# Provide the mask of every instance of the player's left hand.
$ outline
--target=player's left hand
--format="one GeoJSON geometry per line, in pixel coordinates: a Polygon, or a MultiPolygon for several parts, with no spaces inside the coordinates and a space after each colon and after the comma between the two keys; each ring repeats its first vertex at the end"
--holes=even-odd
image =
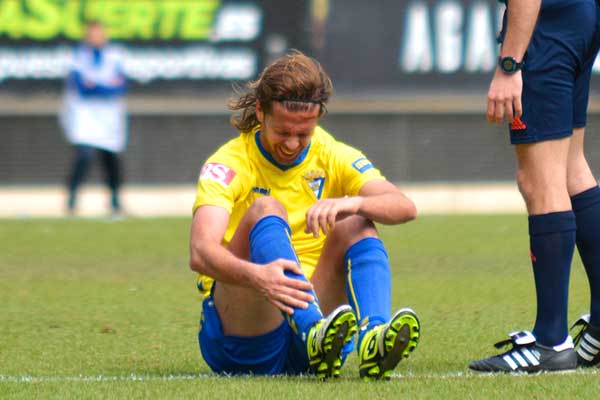
{"type": "Polygon", "coordinates": [[[521,101],[522,89],[522,73],[519,71],[509,75],[497,68],[493,78],[488,92],[487,113],[487,121],[494,123],[502,123],[505,117],[509,124],[515,118],[520,118],[522,114],[522,105],[521,101]]]}
{"type": "Polygon", "coordinates": [[[319,200],[313,204],[306,214],[306,224],[305,233],[312,233],[314,237],[319,237],[321,229],[324,234],[328,234],[334,227],[336,222],[351,215],[355,215],[359,210],[362,199],[359,195],[352,197],[334,198],[319,200]]]}

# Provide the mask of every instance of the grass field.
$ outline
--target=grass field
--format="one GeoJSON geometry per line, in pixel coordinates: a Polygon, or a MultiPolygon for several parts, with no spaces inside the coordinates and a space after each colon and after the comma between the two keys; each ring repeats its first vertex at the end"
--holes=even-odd
{"type": "MultiPolygon", "coordinates": [[[[534,292],[526,234],[526,217],[499,214],[495,216],[428,216],[401,227],[381,227],[380,231],[389,249],[392,267],[394,307],[411,306],[418,312],[422,323],[422,338],[418,349],[399,365],[391,382],[365,383],[358,379],[356,354],[351,354],[339,380],[324,383],[308,378],[214,377],[200,357],[196,338],[199,301],[195,291],[194,275],[187,267],[188,219],[131,219],[112,223],[102,220],[55,219],[45,220],[0,220],[0,398],[156,398],[285,399],[482,398],[533,398],[538,399],[595,398],[600,387],[600,375],[596,370],[529,376],[493,376],[470,373],[466,367],[470,360],[494,353],[493,343],[506,337],[510,330],[529,329],[534,318],[534,292]]],[[[589,291],[581,263],[576,255],[571,280],[570,321],[587,311],[589,291]]]]}

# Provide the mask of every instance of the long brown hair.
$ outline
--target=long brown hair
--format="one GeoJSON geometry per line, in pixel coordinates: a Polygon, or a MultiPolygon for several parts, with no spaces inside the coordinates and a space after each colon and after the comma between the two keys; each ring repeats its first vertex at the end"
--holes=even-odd
{"type": "Polygon", "coordinates": [[[243,87],[235,89],[236,98],[232,98],[229,103],[229,110],[240,111],[231,117],[230,121],[232,125],[241,131],[249,131],[259,124],[256,114],[256,102],[259,101],[265,113],[270,113],[272,109],[272,101],[280,101],[285,108],[291,111],[311,111],[316,107],[320,107],[319,116],[323,115],[326,111],[326,104],[333,92],[333,88],[331,80],[318,61],[296,50],[292,51],[276,60],[264,69],[260,77],[255,81],[250,81],[243,87]]]}

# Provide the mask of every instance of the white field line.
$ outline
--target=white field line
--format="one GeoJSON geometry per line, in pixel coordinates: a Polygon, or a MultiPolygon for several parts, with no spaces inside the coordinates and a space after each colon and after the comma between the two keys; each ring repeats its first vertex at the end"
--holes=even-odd
{"type": "Polygon", "coordinates": [[[6,382],[11,383],[35,383],[80,382],[116,382],[129,381],[133,382],[142,381],[182,381],[214,377],[217,375],[207,374],[188,374],[166,375],[143,375],[131,374],[121,376],[99,375],[92,375],[88,376],[84,375],[66,376],[40,376],[24,375],[20,376],[16,375],[0,375],[0,383],[6,382]]]}
{"type": "MultiPolygon", "coordinates": [[[[76,383],[83,382],[142,382],[165,381],[185,381],[210,378],[215,379],[227,379],[227,376],[220,376],[212,374],[185,374],[163,375],[145,375],[132,374],[119,376],[101,375],[49,376],[15,375],[0,375],[0,383],[63,383],[72,382],[76,383]]],[[[593,369],[582,369],[574,371],[564,372],[533,374],[512,374],[514,375],[476,373],[465,371],[458,371],[441,373],[419,374],[410,373],[404,374],[392,374],[393,379],[410,379],[439,380],[466,379],[485,379],[503,376],[509,376],[519,378],[526,378],[541,375],[600,375],[600,369],[595,368],[593,369]]],[[[312,376],[299,376],[300,379],[312,379],[312,376]]]]}

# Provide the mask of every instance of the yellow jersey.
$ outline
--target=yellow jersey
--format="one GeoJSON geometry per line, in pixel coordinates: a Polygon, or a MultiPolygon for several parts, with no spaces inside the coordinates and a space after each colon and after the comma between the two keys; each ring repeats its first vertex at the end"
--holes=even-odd
{"type": "MultiPolygon", "coordinates": [[[[223,207],[229,212],[230,218],[222,245],[227,246],[232,238],[243,215],[253,202],[260,196],[272,196],[284,205],[288,214],[288,220],[292,234],[292,243],[300,261],[305,276],[310,279],[315,269],[326,237],[322,234],[316,239],[312,233],[304,233],[306,213],[316,200],[321,199],[357,195],[364,184],[372,180],[385,179],[380,172],[359,150],[336,140],[328,132],[317,126],[310,143],[292,165],[280,165],[263,147],[259,138],[259,126],[250,132],[243,132],[236,138],[229,141],[208,158],[200,173],[197,186],[197,193],[193,208],[194,213],[199,206],[210,205],[223,207]]],[[[207,294],[212,284],[211,278],[199,274],[198,287],[203,294],[207,294]]]]}

